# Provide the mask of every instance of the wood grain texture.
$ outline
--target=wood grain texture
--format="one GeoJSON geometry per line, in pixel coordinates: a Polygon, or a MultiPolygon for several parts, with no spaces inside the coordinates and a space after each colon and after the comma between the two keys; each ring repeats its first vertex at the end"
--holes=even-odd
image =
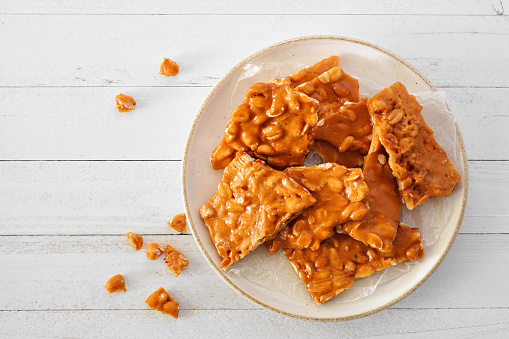
{"type": "Polygon", "coordinates": [[[332,1],[322,0],[313,1],[295,0],[284,0],[278,1],[260,0],[255,3],[231,0],[222,0],[220,4],[206,0],[195,0],[191,2],[155,0],[141,2],[132,0],[124,0],[112,2],[107,2],[96,0],[88,2],[56,0],[40,2],[36,0],[26,0],[16,1],[0,0],[0,14],[113,14],[117,15],[130,14],[134,15],[145,14],[169,15],[182,14],[249,14],[290,15],[294,14],[309,15],[321,15],[340,14],[344,15],[359,14],[372,14],[379,15],[396,14],[413,15],[417,14],[440,15],[507,15],[506,10],[509,6],[508,0],[481,0],[428,1],[410,0],[385,1],[369,0],[360,2],[355,0],[332,1]]]}
{"type": "MultiPolygon", "coordinates": [[[[63,162],[59,161],[15,162],[0,162],[0,216],[0,235],[61,234],[123,234],[134,227],[135,231],[147,234],[164,234],[166,222],[174,215],[184,211],[181,193],[181,162],[107,161],[63,162]]],[[[469,162],[470,178],[469,196],[461,233],[507,233],[507,201],[509,162],[476,162],[469,162]]]]}
{"type": "MultiPolygon", "coordinates": [[[[0,277],[1,296],[0,311],[27,310],[112,309],[145,310],[144,299],[162,285],[180,303],[182,310],[238,309],[258,309],[258,306],[239,295],[217,276],[201,254],[191,235],[153,235],[144,237],[145,244],[142,250],[135,252],[128,243],[124,235],[113,236],[0,236],[0,266],[9,273],[0,277]],[[177,278],[167,269],[162,259],[151,261],[145,257],[144,248],[151,242],[170,244],[189,258],[190,264],[177,278]],[[115,274],[123,274],[126,281],[127,292],[109,295],[103,287],[107,280],[115,274]]],[[[412,294],[393,307],[408,309],[506,308],[509,303],[509,295],[506,291],[506,285],[499,282],[509,280],[509,271],[502,270],[509,255],[509,235],[477,234],[460,234],[445,260],[428,280],[412,294]],[[498,278],[493,280],[492,272],[497,272],[498,278]]],[[[136,231],[134,227],[125,230],[136,231]]]]}
{"type": "Polygon", "coordinates": [[[314,1],[292,0],[247,2],[227,0],[221,2],[164,0],[72,1],[0,0],[0,337],[96,338],[101,337],[292,337],[369,337],[456,338],[483,337],[505,338],[509,336],[509,296],[505,288],[509,272],[505,269],[509,254],[508,209],[509,137],[506,131],[509,121],[509,45],[509,0],[470,0],[314,1]],[[195,114],[210,89],[233,66],[256,50],[286,39],[315,34],[348,36],[377,44],[407,60],[446,93],[465,140],[470,170],[469,197],[461,230],[451,250],[437,271],[415,292],[391,308],[368,317],[347,322],[315,323],[284,317],[264,310],[235,293],[215,274],[200,253],[191,235],[179,235],[165,225],[173,215],[183,212],[180,178],[184,143],[195,114]],[[134,252],[123,235],[127,230],[144,234],[145,242],[170,243],[187,255],[191,263],[176,279],[160,260],[148,261],[143,251],[134,252]],[[147,309],[143,300],[162,285],[182,304],[178,321],[147,309]],[[112,97],[120,92],[134,96],[138,102],[137,110],[123,116],[115,112],[112,97]],[[116,273],[125,274],[128,292],[108,296],[102,285],[116,273]],[[162,56],[173,58],[181,65],[181,73],[175,78],[160,77],[158,70],[162,56]]]}
{"type": "MultiPolygon", "coordinates": [[[[210,91],[209,87],[167,87],[159,88],[147,87],[65,88],[0,88],[0,160],[181,160],[188,132],[201,103],[210,91]],[[137,101],[137,109],[127,114],[119,114],[114,107],[114,96],[121,92],[134,96],[137,101]]],[[[509,160],[509,148],[499,146],[509,144],[509,134],[505,132],[509,124],[509,88],[438,88],[446,92],[447,100],[462,132],[469,160],[509,160]]]]}
{"type": "Polygon", "coordinates": [[[189,87],[171,88],[150,88],[146,87],[126,88],[0,88],[0,158],[4,160],[87,160],[181,160],[189,131],[198,109],[210,88],[193,88],[189,87]],[[121,92],[134,97],[138,104],[134,111],[124,114],[118,113],[115,107],[115,95],[121,92]]]}
{"type": "Polygon", "coordinates": [[[0,66],[0,86],[211,86],[230,69],[253,52],[277,42],[296,37],[320,34],[348,36],[371,42],[389,50],[407,60],[415,66],[438,87],[508,87],[509,69],[506,62],[509,58],[509,49],[505,48],[509,35],[509,16],[478,17],[434,16],[398,16],[354,15],[344,16],[328,15],[319,17],[294,15],[278,16],[239,15],[225,16],[208,15],[162,16],[102,16],[57,15],[17,16],[0,15],[3,44],[11,47],[3,51],[0,66]],[[158,67],[163,56],[170,57],[180,64],[181,73],[177,77],[169,79],[158,75],[158,67]],[[26,34],[26,27],[31,27],[30,34],[26,34]],[[35,54],[38,62],[32,61],[35,54]]]}
{"type": "Polygon", "coordinates": [[[344,338],[364,338],[368,337],[385,338],[401,337],[406,338],[478,338],[484,336],[490,338],[505,338],[509,332],[509,309],[407,310],[389,309],[371,316],[350,321],[330,323],[322,322],[311,322],[284,317],[264,310],[181,310],[178,321],[151,310],[112,311],[108,310],[11,312],[0,312],[0,323],[4,324],[0,330],[0,335],[7,337],[42,337],[63,338],[72,337],[79,333],[80,338],[116,337],[123,334],[138,338],[170,336],[177,338],[209,338],[213,337],[248,338],[259,338],[265,336],[277,338],[291,338],[330,337],[332,332],[344,338]]]}

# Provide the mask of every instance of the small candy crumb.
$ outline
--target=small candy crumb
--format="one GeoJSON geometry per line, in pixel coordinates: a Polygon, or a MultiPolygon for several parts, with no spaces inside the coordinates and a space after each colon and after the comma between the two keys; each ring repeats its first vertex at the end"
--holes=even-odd
{"type": "Polygon", "coordinates": [[[179,72],[179,65],[170,59],[164,57],[160,67],[160,74],[166,76],[176,76],[179,72]]]}
{"type": "Polygon", "coordinates": [[[116,107],[119,113],[125,113],[134,110],[136,106],[136,102],[133,97],[125,95],[121,93],[115,96],[116,103],[116,107]]]}
{"type": "Polygon", "coordinates": [[[184,233],[186,233],[186,215],[183,213],[175,216],[174,217],[171,221],[168,222],[168,226],[174,229],[179,232],[184,233]]]}
{"type": "Polygon", "coordinates": [[[122,275],[118,274],[111,278],[107,281],[106,285],[104,285],[109,294],[118,292],[123,291],[125,292],[126,290],[124,277],[122,275]]]}
{"type": "Polygon", "coordinates": [[[145,302],[150,308],[158,311],[164,314],[170,315],[176,319],[178,318],[179,307],[179,303],[173,300],[163,287],[161,287],[148,297],[145,302]]]}
{"type": "Polygon", "coordinates": [[[163,250],[160,245],[155,243],[152,243],[148,245],[146,249],[146,254],[147,258],[151,260],[155,260],[159,258],[163,252],[163,250]]]}
{"type": "Polygon", "coordinates": [[[185,255],[179,252],[169,245],[166,245],[164,262],[165,262],[169,270],[173,272],[176,277],[178,276],[183,268],[189,265],[189,261],[185,255]]]}
{"type": "Polygon", "coordinates": [[[136,234],[130,233],[132,232],[128,232],[125,234],[128,239],[129,242],[135,251],[136,251],[140,250],[143,245],[143,240],[142,236],[136,234]]]}

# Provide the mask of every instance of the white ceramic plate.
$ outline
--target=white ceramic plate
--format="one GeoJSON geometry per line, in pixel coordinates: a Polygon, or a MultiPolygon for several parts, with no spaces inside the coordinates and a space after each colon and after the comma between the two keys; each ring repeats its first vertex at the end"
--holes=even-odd
{"type": "Polygon", "coordinates": [[[450,248],[458,232],[463,216],[467,196],[468,176],[466,155],[460,132],[456,125],[457,142],[456,146],[459,162],[455,164],[462,180],[448,199],[452,199],[453,207],[448,216],[444,218],[443,230],[438,239],[426,252],[425,258],[398,279],[390,284],[390,288],[378,288],[369,296],[347,303],[328,303],[318,306],[312,301],[306,302],[293,298],[285,293],[278,292],[259,285],[243,277],[222,270],[219,266],[220,258],[205,226],[199,215],[199,209],[213,195],[222,176],[222,171],[216,171],[212,169],[209,158],[215,146],[220,142],[224,129],[230,118],[234,107],[242,101],[232,103],[232,93],[243,67],[247,64],[260,65],[264,63],[285,62],[311,65],[331,55],[339,55],[340,66],[346,73],[361,78],[369,79],[385,87],[399,81],[405,85],[410,93],[436,90],[434,86],[414,68],[402,59],[383,49],[368,43],[349,38],[330,36],[312,36],[285,41],[258,51],[241,62],[225,75],[212,90],[202,105],[192,127],[186,147],[183,164],[183,193],[188,220],[197,244],[205,257],[218,274],[234,289],[252,301],[276,312],[295,317],[316,320],[346,320],[372,314],[394,304],[410,294],[430,276],[442,261],[450,248]]]}

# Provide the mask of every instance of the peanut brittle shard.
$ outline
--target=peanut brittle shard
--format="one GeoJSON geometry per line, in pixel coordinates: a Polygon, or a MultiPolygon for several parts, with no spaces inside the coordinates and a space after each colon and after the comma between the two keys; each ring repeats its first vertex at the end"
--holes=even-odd
{"type": "Polygon", "coordinates": [[[325,162],[340,164],[346,167],[352,168],[355,167],[362,166],[364,160],[364,156],[360,152],[356,151],[351,151],[339,152],[338,149],[331,145],[329,142],[320,140],[315,140],[312,148],[322,159],[325,162]]]}
{"type": "Polygon", "coordinates": [[[386,253],[373,249],[345,234],[336,234],[322,243],[318,250],[314,251],[308,248],[301,250],[283,249],[285,254],[292,264],[311,295],[318,304],[322,304],[331,298],[351,287],[355,279],[368,276],[377,271],[402,262],[416,260],[423,257],[424,253],[418,229],[412,229],[403,224],[400,224],[394,243],[393,249],[386,253]]]}
{"type": "Polygon", "coordinates": [[[177,231],[182,233],[186,233],[186,217],[185,213],[181,213],[174,216],[172,220],[167,223],[167,225],[177,231]]]}
{"type": "Polygon", "coordinates": [[[123,276],[121,274],[117,274],[109,279],[105,285],[105,288],[109,294],[113,293],[122,292],[120,291],[126,292],[125,280],[123,276]]]}
{"type": "Polygon", "coordinates": [[[189,261],[185,255],[176,250],[170,245],[166,245],[166,247],[164,251],[165,255],[164,261],[170,271],[172,271],[177,278],[183,268],[189,265],[189,261]]]}
{"type": "Polygon", "coordinates": [[[309,81],[317,77],[327,71],[333,68],[338,66],[339,58],[336,56],[332,56],[328,58],[323,60],[310,67],[300,70],[286,78],[282,79],[282,81],[289,81],[292,87],[294,87],[309,81]]]}
{"type": "Polygon", "coordinates": [[[368,188],[363,179],[361,169],[350,169],[340,165],[328,163],[316,166],[287,168],[284,172],[308,190],[317,201],[314,205],[306,209],[296,218],[271,241],[265,243],[266,249],[271,253],[275,253],[280,248],[294,248],[298,249],[307,248],[316,249],[320,246],[320,242],[334,235],[334,227],[349,220],[362,220],[369,211],[369,207],[364,200],[368,192],[368,188]]]}
{"type": "Polygon", "coordinates": [[[343,224],[341,228],[342,232],[348,234],[355,239],[360,241],[371,247],[375,248],[383,252],[388,252],[392,251],[393,243],[398,227],[398,222],[402,204],[398,190],[396,180],[393,175],[388,162],[388,156],[380,142],[378,136],[374,135],[370,149],[364,161],[363,169],[364,179],[369,189],[367,200],[370,210],[366,217],[360,221],[353,221],[343,224]]]}
{"type": "Polygon", "coordinates": [[[316,125],[318,102],[304,94],[295,90],[288,84],[267,83],[257,83],[250,87],[243,103],[236,108],[222,138],[220,145],[216,147],[211,156],[212,165],[214,169],[224,168],[235,156],[235,151],[244,151],[255,157],[266,161],[269,165],[281,169],[291,166],[302,165],[311,145],[310,131],[316,125]]]}
{"type": "Polygon", "coordinates": [[[404,85],[398,82],[383,90],[368,101],[368,106],[374,128],[389,156],[389,164],[398,183],[398,187],[405,204],[410,210],[433,197],[449,196],[455,186],[461,178],[445,152],[435,140],[433,131],[425,122],[421,114],[422,107],[413,96],[408,93],[404,85]]]}
{"type": "Polygon", "coordinates": [[[163,287],[161,287],[148,297],[145,302],[149,308],[156,310],[164,314],[169,315],[176,319],[178,318],[179,307],[179,303],[173,300],[172,298],[163,287]]]}
{"type": "Polygon", "coordinates": [[[313,128],[311,133],[314,140],[313,148],[322,158],[326,162],[334,162],[349,167],[353,167],[362,165],[364,157],[368,152],[372,137],[372,130],[370,117],[367,105],[367,98],[362,98],[357,102],[344,104],[334,103],[324,104],[320,109],[319,115],[320,117],[317,125],[313,128]]]}
{"type": "Polygon", "coordinates": [[[238,152],[236,156],[224,170],[222,181],[219,183],[218,190],[208,202],[201,207],[200,214],[209,230],[211,237],[222,260],[220,266],[225,270],[232,264],[252,251],[262,243],[275,237],[278,232],[290,221],[308,207],[317,202],[308,191],[285,173],[273,169],[259,160],[254,159],[244,152],[238,152]]]}
{"type": "Polygon", "coordinates": [[[333,67],[315,78],[296,87],[296,90],[300,91],[322,103],[338,103],[343,104],[346,102],[357,102],[359,99],[359,88],[358,81],[344,72],[340,67],[333,67]]]}

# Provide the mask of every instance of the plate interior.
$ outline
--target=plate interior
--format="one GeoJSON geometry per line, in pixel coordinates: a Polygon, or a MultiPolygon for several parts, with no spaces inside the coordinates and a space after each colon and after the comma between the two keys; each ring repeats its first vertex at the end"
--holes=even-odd
{"type": "Polygon", "coordinates": [[[424,258],[408,272],[393,282],[380,286],[369,296],[352,302],[341,304],[328,303],[319,306],[312,302],[304,302],[296,300],[285,294],[268,289],[229,272],[225,272],[219,267],[220,259],[206,227],[199,215],[199,209],[213,195],[222,176],[222,171],[213,170],[210,163],[210,154],[219,142],[233,110],[243,99],[238,97],[238,102],[232,102],[232,94],[243,66],[248,63],[259,65],[274,62],[293,62],[310,65],[332,55],[339,55],[340,66],[347,73],[356,77],[370,79],[385,87],[399,81],[406,85],[409,93],[436,90],[431,84],[410,65],[388,52],[375,46],[351,39],[336,37],[308,37],[285,42],[269,47],[252,55],[232,69],[213,89],[203,104],[193,125],[186,148],[183,167],[184,197],[189,223],[200,249],[216,272],[233,288],[256,303],[277,312],[296,317],[317,320],[343,320],[371,314],[391,305],[405,297],[426,280],[441,262],[452,244],[460,226],[466,202],[468,177],[465,152],[459,129],[457,128],[459,141],[456,145],[460,160],[455,165],[462,179],[449,198],[454,200],[453,209],[445,222],[445,227],[437,242],[427,250],[424,258]]]}

